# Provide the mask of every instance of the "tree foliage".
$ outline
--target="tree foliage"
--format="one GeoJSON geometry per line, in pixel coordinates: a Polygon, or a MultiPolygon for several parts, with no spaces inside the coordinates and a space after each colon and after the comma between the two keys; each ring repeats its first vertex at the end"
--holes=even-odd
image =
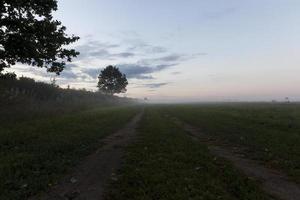
{"type": "Polygon", "coordinates": [[[80,53],[78,53],[73,49],[66,49],[65,46],[78,40],[80,38],[74,35],[69,36],[65,33],[66,27],[62,25],[60,21],[54,20],[52,16],[52,12],[57,10],[57,0],[0,0],[0,73],[5,68],[9,67],[17,62],[34,66],[43,67],[47,68],[47,71],[59,74],[64,68],[67,61],[69,62],[80,53]]]}
{"type": "MultiPolygon", "coordinates": [[[[20,105],[28,105],[30,102],[34,105],[45,104],[48,102],[54,102],[66,104],[73,104],[103,102],[106,100],[109,101],[114,101],[114,98],[108,98],[104,95],[98,92],[91,92],[84,89],[64,89],[50,83],[40,82],[34,80],[34,79],[26,77],[21,77],[17,78],[11,74],[6,74],[6,77],[1,79],[1,74],[0,77],[0,111],[3,106],[8,105],[16,105],[16,103],[20,103],[20,105]]],[[[49,107],[54,109],[54,107],[49,105],[49,107]]]]}
{"type": "Polygon", "coordinates": [[[123,93],[127,91],[126,88],[126,87],[128,84],[128,82],[125,74],[122,74],[118,68],[110,65],[111,66],[108,66],[104,69],[101,72],[98,78],[99,79],[98,86],[99,90],[104,93],[107,94],[112,95],[116,93],[123,93]]]}

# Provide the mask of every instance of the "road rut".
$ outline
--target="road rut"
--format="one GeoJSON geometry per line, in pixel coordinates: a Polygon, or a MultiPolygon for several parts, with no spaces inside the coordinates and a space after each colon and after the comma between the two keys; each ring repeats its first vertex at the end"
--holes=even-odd
{"type": "Polygon", "coordinates": [[[85,160],[74,169],[73,172],[66,176],[59,184],[55,186],[48,192],[46,194],[39,197],[35,197],[32,199],[51,200],[101,200],[105,198],[103,196],[105,185],[115,178],[114,174],[121,166],[122,162],[122,158],[124,155],[124,149],[134,138],[136,133],[135,129],[143,114],[143,111],[134,117],[124,128],[111,135],[110,135],[102,140],[104,144],[102,147],[92,154],[88,156],[85,160]]]}

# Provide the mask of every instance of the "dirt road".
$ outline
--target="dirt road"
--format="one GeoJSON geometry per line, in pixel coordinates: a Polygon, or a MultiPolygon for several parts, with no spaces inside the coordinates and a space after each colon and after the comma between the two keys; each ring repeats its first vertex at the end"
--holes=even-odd
{"type": "Polygon", "coordinates": [[[114,179],[114,174],[120,167],[122,162],[122,158],[124,154],[124,147],[128,145],[134,137],[136,132],[135,130],[139,121],[144,113],[141,112],[132,119],[124,128],[109,136],[102,140],[104,144],[101,148],[88,157],[78,166],[74,169],[72,173],[66,176],[59,184],[55,186],[48,192],[46,194],[39,197],[35,197],[32,199],[51,200],[103,200],[103,195],[104,189],[106,185],[110,180],[114,179]]]}
{"type": "Polygon", "coordinates": [[[261,182],[262,188],[264,191],[272,196],[276,199],[287,200],[300,200],[300,187],[295,183],[289,180],[287,176],[280,172],[276,170],[268,168],[264,166],[256,160],[252,160],[245,157],[237,151],[232,149],[225,145],[218,143],[211,142],[209,137],[198,129],[197,128],[187,124],[184,124],[185,130],[194,138],[208,145],[210,152],[215,155],[226,159],[232,162],[235,167],[242,171],[245,175],[261,182]]]}

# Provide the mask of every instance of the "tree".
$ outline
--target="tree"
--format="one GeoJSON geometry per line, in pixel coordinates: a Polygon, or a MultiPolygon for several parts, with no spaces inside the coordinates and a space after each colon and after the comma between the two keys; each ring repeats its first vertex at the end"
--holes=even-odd
{"type": "Polygon", "coordinates": [[[80,54],[73,49],[66,49],[65,46],[78,40],[80,38],[74,35],[69,36],[65,33],[66,27],[62,25],[60,21],[54,20],[52,16],[52,12],[57,10],[57,0],[0,0],[0,73],[5,68],[9,67],[17,62],[39,67],[45,67],[48,72],[53,72],[57,74],[62,72],[67,62],[71,61],[73,57],[75,57],[80,54]]]}
{"type": "Polygon", "coordinates": [[[9,73],[1,74],[0,72],[0,80],[16,80],[17,78],[16,74],[14,73],[9,73]]]}
{"type": "Polygon", "coordinates": [[[110,65],[111,66],[108,66],[104,69],[101,72],[98,78],[99,80],[98,85],[99,91],[103,92],[105,94],[114,95],[112,94],[119,93],[123,93],[127,91],[126,88],[126,87],[128,84],[128,82],[125,74],[122,74],[118,68],[110,65]]]}

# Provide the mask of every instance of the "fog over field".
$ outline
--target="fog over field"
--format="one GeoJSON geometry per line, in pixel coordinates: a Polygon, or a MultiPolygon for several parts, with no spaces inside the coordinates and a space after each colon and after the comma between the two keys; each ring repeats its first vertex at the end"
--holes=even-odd
{"type": "MultiPolygon", "coordinates": [[[[57,83],[62,87],[85,88],[89,90],[96,90],[95,81],[101,69],[108,65],[116,65],[128,77],[130,82],[126,96],[137,98],[148,97],[150,102],[228,101],[284,101],[284,97],[288,97],[293,101],[300,101],[300,95],[299,90],[300,80],[298,76],[300,72],[299,64],[300,18],[300,2],[293,0],[260,0],[242,1],[234,0],[222,1],[214,0],[210,1],[194,0],[186,2],[169,0],[139,1],[130,0],[120,1],[91,0],[87,3],[80,0],[60,0],[58,4],[58,11],[53,14],[58,19],[67,27],[67,33],[74,34],[82,38],[71,46],[81,53],[73,62],[68,64],[61,76],[57,77],[57,83]]],[[[10,69],[18,74],[33,77],[38,80],[49,81],[52,75],[47,73],[43,70],[17,65],[10,69]]]]}

